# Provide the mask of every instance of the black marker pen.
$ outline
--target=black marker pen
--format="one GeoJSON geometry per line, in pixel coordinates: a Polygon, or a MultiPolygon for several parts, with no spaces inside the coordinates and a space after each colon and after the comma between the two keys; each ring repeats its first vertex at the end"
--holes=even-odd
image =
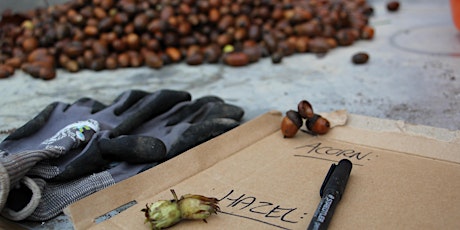
{"type": "Polygon", "coordinates": [[[346,159],[342,159],[338,164],[332,164],[321,187],[320,192],[321,200],[319,204],[307,229],[312,230],[327,229],[329,224],[331,220],[335,209],[338,203],[341,199],[342,195],[344,191],[352,168],[352,162],[346,159]]]}

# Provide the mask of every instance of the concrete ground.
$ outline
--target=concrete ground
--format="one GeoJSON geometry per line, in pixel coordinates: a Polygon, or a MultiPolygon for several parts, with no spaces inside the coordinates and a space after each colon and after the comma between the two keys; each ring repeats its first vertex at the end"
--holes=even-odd
{"type": "MultiPolygon", "coordinates": [[[[167,88],[189,91],[195,98],[210,94],[219,96],[228,102],[241,106],[246,110],[245,121],[273,109],[284,111],[295,108],[299,100],[304,99],[310,100],[317,112],[344,109],[351,113],[390,119],[401,120],[409,123],[432,126],[453,130],[460,130],[460,56],[460,32],[453,25],[448,1],[413,0],[401,2],[400,11],[393,13],[386,12],[385,1],[368,1],[374,6],[375,14],[371,21],[376,30],[376,37],[370,41],[360,41],[349,47],[336,48],[323,57],[318,57],[312,54],[298,54],[284,58],[281,64],[274,66],[268,58],[246,67],[236,68],[220,65],[188,66],[184,64],[169,65],[159,70],[140,68],[98,72],[84,71],[75,74],[59,71],[56,80],[46,81],[34,79],[18,70],[12,78],[0,80],[0,130],[17,128],[30,119],[48,104],[56,100],[71,102],[81,97],[93,97],[108,103],[117,95],[126,89],[140,89],[150,91],[167,88]],[[359,51],[364,51],[370,53],[370,60],[367,64],[358,66],[351,63],[351,56],[359,51]]],[[[29,224],[35,228],[44,229],[59,227],[59,229],[72,228],[65,216],[61,216],[46,223],[29,224]]],[[[0,2],[0,10],[14,3],[31,1],[22,0],[8,1],[0,2]]]]}

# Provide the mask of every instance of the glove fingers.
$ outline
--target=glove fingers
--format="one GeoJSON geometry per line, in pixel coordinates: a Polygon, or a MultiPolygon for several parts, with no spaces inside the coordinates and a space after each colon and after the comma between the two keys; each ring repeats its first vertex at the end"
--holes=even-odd
{"type": "Polygon", "coordinates": [[[93,114],[100,111],[108,106],[96,100],[90,98],[84,97],[85,98],[81,98],[76,101],[71,105],[65,108],[65,109],[62,111],[72,115],[75,110],[81,110],[83,106],[89,109],[89,113],[93,114]]]}
{"type": "Polygon", "coordinates": [[[106,159],[117,161],[124,161],[132,163],[137,163],[158,162],[164,160],[166,153],[166,148],[163,142],[156,138],[148,136],[140,136],[130,135],[128,136],[121,136],[116,138],[110,139],[103,139],[99,141],[99,146],[103,156],[106,159]]]}
{"type": "Polygon", "coordinates": [[[74,120],[66,120],[61,116],[55,117],[58,115],[62,115],[64,113],[71,114],[68,116],[73,116],[77,117],[82,114],[87,116],[87,113],[94,113],[101,110],[107,106],[98,101],[87,98],[81,98],[75,102],[71,105],[65,103],[59,102],[55,102],[50,104],[32,119],[9,135],[5,140],[17,140],[23,138],[28,137],[40,131],[43,127],[48,125],[48,123],[52,118],[53,125],[49,126],[48,127],[49,132],[54,133],[56,128],[56,131],[61,128],[63,128],[59,126],[62,125],[74,122],[74,120]]]}
{"type": "Polygon", "coordinates": [[[218,97],[212,96],[206,96],[190,102],[188,102],[179,104],[165,114],[162,115],[162,118],[168,120],[167,126],[174,125],[178,123],[183,122],[189,120],[193,115],[194,114],[201,113],[204,106],[209,103],[223,103],[223,100],[218,97]]]}
{"type": "Polygon", "coordinates": [[[115,137],[123,134],[127,134],[134,129],[140,126],[141,124],[150,119],[164,113],[180,102],[187,101],[191,100],[191,95],[187,92],[183,91],[165,90],[161,90],[144,97],[128,109],[129,110],[123,112],[123,121],[116,127],[112,131],[111,137],[115,137]]]}
{"type": "MultiPolygon", "coordinates": [[[[99,149],[97,140],[93,138],[87,145],[83,150],[75,150],[78,152],[72,152],[62,156],[59,158],[51,161],[53,165],[57,165],[59,168],[59,172],[48,178],[54,181],[66,181],[71,180],[97,172],[98,172],[105,168],[110,162],[104,159],[99,149]]],[[[36,175],[45,175],[45,172],[41,172],[36,175]]]]}
{"type": "Polygon", "coordinates": [[[190,106],[185,108],[178,113],[166,118],[168,121],[167,126],[171,126],[183,122],[193,123],[197,123],[208,120],[219,118],[227,118],[232,119],[237,121],[241,120],[241,119],[244,114],[244,110],[239,107],[233,105],[227,104],[220,102],[209,102],[202,105],[196,105],[194,104],[190,106]]]}
{"type": "Polygon", "coordinates": [[[53,111],[59,106],[60,107],[65,105],[57,102],[55,102],[48,105],[48,106],[32,119],[22,126],[9,135],[5,140],[16,140],[25,137],[27,137],[39,131],[48,121],[53,111]]]}
{"type": "Polygon", "coordinates": [[[148,92],[143,91],[139,90],[130,90],[122,93],[115,99],[112,105],[109,106],[112,107],[112,108],[115,115],[119,116],[140,100],[147,95],[148,95],[148,92]]]}
{"type": "Polygon", "coordinates": [[[241,108],[237,106],[229,104],[221,103],[212,103],[214,104],[210,104],[209,108],[207,108],[207,110],[204,116],[197,120],[197,121],[208,120],[219,118],[227,118],[232,119],[238,121],[240,121],[244,114],[244,110],[241,108]]]}
{"type": "Polygon", "coordinates": [[[182,134],[178,136],[173,137],[178,139],[172,143],[169,149],[166,157],[169,159],[174,157],[185,151],[198,145],[232,129],[238,126],[239,122],[232,119],[224,118],[215,118],[217,119],[207,120],[199,123],[191,124],[182,134]]]}

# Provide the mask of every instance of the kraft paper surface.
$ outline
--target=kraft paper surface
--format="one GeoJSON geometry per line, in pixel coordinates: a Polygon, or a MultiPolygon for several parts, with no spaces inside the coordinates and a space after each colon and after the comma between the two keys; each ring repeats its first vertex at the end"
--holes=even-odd
{"type": "Polygon", "coordinates": [[[315,136],[300,132],[293,138],[284,138],[279,129],[282,113],[274,111],[265,114],[150,170],[110,187],[71,205],[65,211],[70,217],[76,229],[149,229],[150,225],[144,223],[145,217],[141,210],[147,203],[173,199],[170,189],[174,189],[178,196],[189,193],[218,198],[221,211],[207,219],[207,223],[200,221],[183,221],[170,229],[306,229],[320,200],[319,190],[331,164],[347,158],[354,164],[343,197],[336,209],[329,229],[460,229],[460,151],[460,142],[454,131],[451,138],[438,138],[442,130],[425,128],[429,134],[409,131],[418,129],[409,125],[391,121],[370,118],[365,124],[385,124],[383,129],[372,129],[360,122],[367,117],[351,115],[347,125],[334,127],[327,135],[315,136]],[[94,219],[133,200],[135,205],[102,222],[96,223],[94,219]]]}

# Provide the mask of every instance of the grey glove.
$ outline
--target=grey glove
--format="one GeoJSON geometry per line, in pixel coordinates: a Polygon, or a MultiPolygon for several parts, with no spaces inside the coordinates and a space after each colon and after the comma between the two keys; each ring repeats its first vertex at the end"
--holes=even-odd
{"type": "Polygon", "coordinates": [[[180,103],[167,112],[146,122],[138,128],[130,132],[130,135],[123,135],[113,139],[102,139],[99,146],[101,151],[118,155],[127,154],[133,154],[136,150],[143,151],[148,151],[148,146],[141,144],[147,140],[158,138],[165,144],[167,153],[164,160],[170,159],[191,148],[223,133],[239,125],[239,122],[244,114],[244,111],[239,107],[225,103],[221,98],[213,96],[206,96],[190,102],[186,101],[180,103]]]}
{"type": "Polygon", "coordinates": [[[15,191],[15,195],[9,197],[13,200],[2,213],[6,218],[13,219],[19,213],[31,213],[26,219],[43,221],[52,218],[60,213],[66,206],[99,190],[123,180],[156,165],[157,163],[132,159],[134,155],[139,156],[149,152],[158,158],[158,163],[171,158],[186,150],[227,131],[237,126],[244,113],[241,108],[224,103],[221,98],[209,96],[191,102],[187,101],[181,102],[165,113],[151,119],[132,131],[127,135],[111,138],[105,135],[99,136],[93,144],[95,150],[99,151],[98,155],[109,156],[118,160],[130,160],[122,162],[111,168],[101,172],[72,181],[58,182],[34,178],[30,183],[36,182],[36,186],[23,187],[15,191]],[[160,140],[165,143],[165,148],[153,148],[149,143],[160,140]],[[27,191],[27,189],[39,187],[36,191],[27,191]],[[21,198],[20,194],[30,194],[21,198]],[[39,201],[32,199],[39,197],[39,201]]]}
{"type": "Polygon", "coordinates": [[[125,162],[121,162],[116,164],[110,169],[77,179],[64,182],[51,182],[41,178],[32,178],[26,177],[22,178],[22,182],[25,186],[12,189],[6,206],[2,213],[3,216],[11,220],[17,221],[26,219],[32,221],[46,221],[60,214],[65,207],[72,203],[114,184],[120,181],[135,175],[147,169],[157,165],[157,163],[139,164],[133,164],[125,162]]]}
{"type": "MultiPolygon", "coordinates": [[[[104,136],[114,137],[129,131],[138,126],[153,116],[163,113],[179,102],[190,100],[191,96],[186,92],[181,91],[163,90],[152,93],[131,90],[121,94],[110,106],[106,106],[99,102],[88,98],[81,99],[71,105],[59,102],[53,103],[48,106],[33,119],[7,137],[0,145],[0,171],[5,173],[0,179],[0,209],[3,209],[9,191],[12,187],[17,186],[21,178],[26,174],[49,179],[54,178],[68,180],[99,171],[108,165],[109,161],[103,157],[97,149],[97,138],[104,136]],[[98,135],[92,135],[88,143],[89,137],[84,141],[85,145],[75,137],[74,131],[65,130],[69,125],[83,122],[91,123],[90,127],[98,135]]],[[[158,141],[160,147],[164,148],[162,142],[158,141]]]]}

